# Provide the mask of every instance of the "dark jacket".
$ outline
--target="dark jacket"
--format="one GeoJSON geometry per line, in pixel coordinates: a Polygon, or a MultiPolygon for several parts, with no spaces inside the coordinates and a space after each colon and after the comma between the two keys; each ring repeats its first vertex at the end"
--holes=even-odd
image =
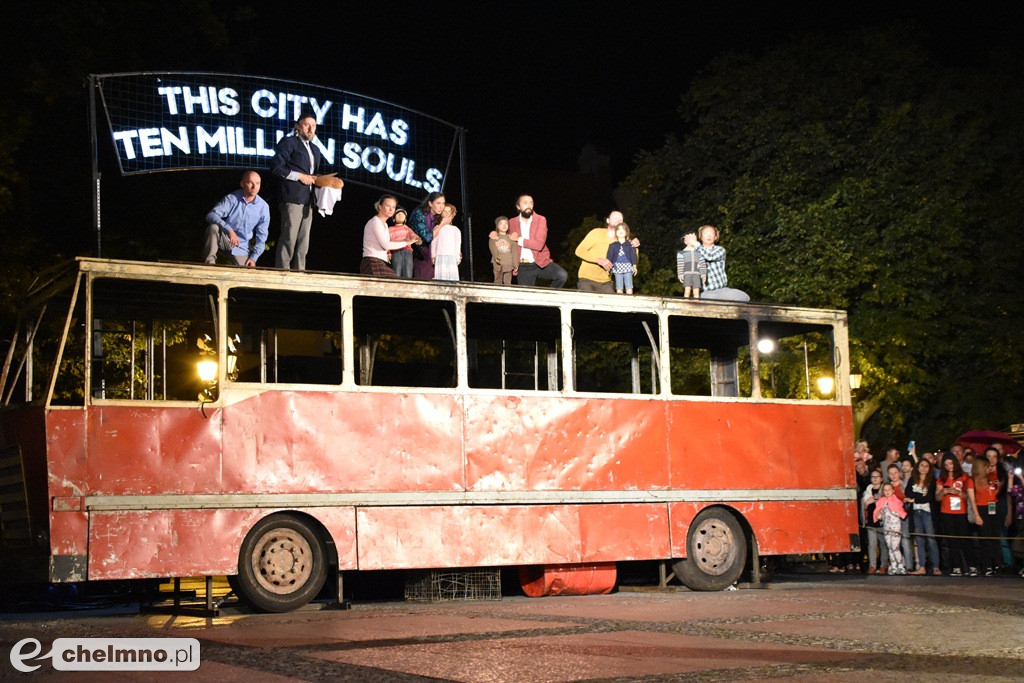
{"type": "MultiPolygon", "coordinates": [[[[293,134],[281,139],[276,148],[276,152],[271,162],[270,172],[280,179],[279,201],[284,203],[307,204],[313,201],[313,186],[307,186],[298,181],[287,180],[287,175],[292,171],[303,173],[309,173],[309,156],[301,139],[293,134]]],[[[314,175],[321,164],[322,154],[314,143],[309,143],[314,159],[314,175]]]]}

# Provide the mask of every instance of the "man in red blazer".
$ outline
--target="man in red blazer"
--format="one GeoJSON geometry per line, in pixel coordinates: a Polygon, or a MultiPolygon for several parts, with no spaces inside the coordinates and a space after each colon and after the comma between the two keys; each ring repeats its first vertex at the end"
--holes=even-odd
{"type": "Polygon", "coordinates": [[[552,288],[560,288],[564,286],[568,277],[566,270],[552,260],[546,242],[548,229],[545,217],[533,212],[534,200],[530,195],[523,194],[518,197],[516,207],[518,214],[509,221],[509,234],[518,235],[518,243],[520,247],[520,262],[517,278],[518,285],[534,286],[538,278],[549,280],[552,288]]]}

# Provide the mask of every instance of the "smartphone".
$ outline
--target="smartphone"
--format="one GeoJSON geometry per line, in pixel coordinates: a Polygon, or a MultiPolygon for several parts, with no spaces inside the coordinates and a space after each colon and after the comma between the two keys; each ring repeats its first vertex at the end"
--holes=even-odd
{"type": "Polygon", "coordinates": [[[913,450],[915,449],[916,442],[914,440],[910,440],[908,443],[907,448],[908,453],[913,450]]]}

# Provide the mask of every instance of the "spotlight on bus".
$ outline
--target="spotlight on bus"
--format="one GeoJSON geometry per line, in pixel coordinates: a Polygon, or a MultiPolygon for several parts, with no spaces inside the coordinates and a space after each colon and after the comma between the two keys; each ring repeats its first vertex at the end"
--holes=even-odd
{"type": "Polygon", "coordinates": [[[825,376],[817,378],[817,385],[821,394],[827,396],[832,394],[834,387],[834,380],[832,377],[825,376]]]}
{"type": "Polygon", "coordinates": [[[771,339],[767,338],[763,338],[758,341],[757,346],[759,352],[763,354],[769,354],[773,352],[776,347],[775,342],[771,339]]]}
{"type": "Polygon", "coordinates": [[[218,365],[216,360],[201,360],[197,362],[197,370],[200,378],[203,382],[208,383],[214,382],[217,378],[218,365]]]}

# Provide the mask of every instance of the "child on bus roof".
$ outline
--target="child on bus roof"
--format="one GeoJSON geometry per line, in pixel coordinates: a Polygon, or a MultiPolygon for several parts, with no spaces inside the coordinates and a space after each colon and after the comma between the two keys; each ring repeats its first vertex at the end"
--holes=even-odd
{"type": "Polygon", "coordinates": [[[494,284],[500,284],[511,285],[513,276],[517,275],[519,260],[519,248],[517,240],[512,239],[509,233],[509,219],[505,216],[499,216],[495,221],[495,230],[489,240],[494,276],[494,284]]]}
{"type": "Polygon", "coordinates": [[[677,252],[677,277],[684,286],[684,298],[700,298],[701,291],[707,278],[707,264],[698,251],[698,241],[695,233],[691,231],[683,236],[684,249],[677,252]]]}
{"type": "Polygon", "coordinates": [[[431,255],[435,270],[434,279],[438,280],[455,281],[460,280],[458,267],[461,262],[461,231],[452,222],[457,213],[456,207],[452,204],[446,204],[442,212],[439,225],[430,244],[431,255]]]}
{"type": "Polygon", "coordinates": [[[606,258],[612,263],[611,272],[614,276],[616,293],[633,294],[633,277],[637,272],[637,254],[635,249],[629,241],[630,235],[629,226],[621,222],[615,229],[615,240],[608,247],[606,258]]]}

